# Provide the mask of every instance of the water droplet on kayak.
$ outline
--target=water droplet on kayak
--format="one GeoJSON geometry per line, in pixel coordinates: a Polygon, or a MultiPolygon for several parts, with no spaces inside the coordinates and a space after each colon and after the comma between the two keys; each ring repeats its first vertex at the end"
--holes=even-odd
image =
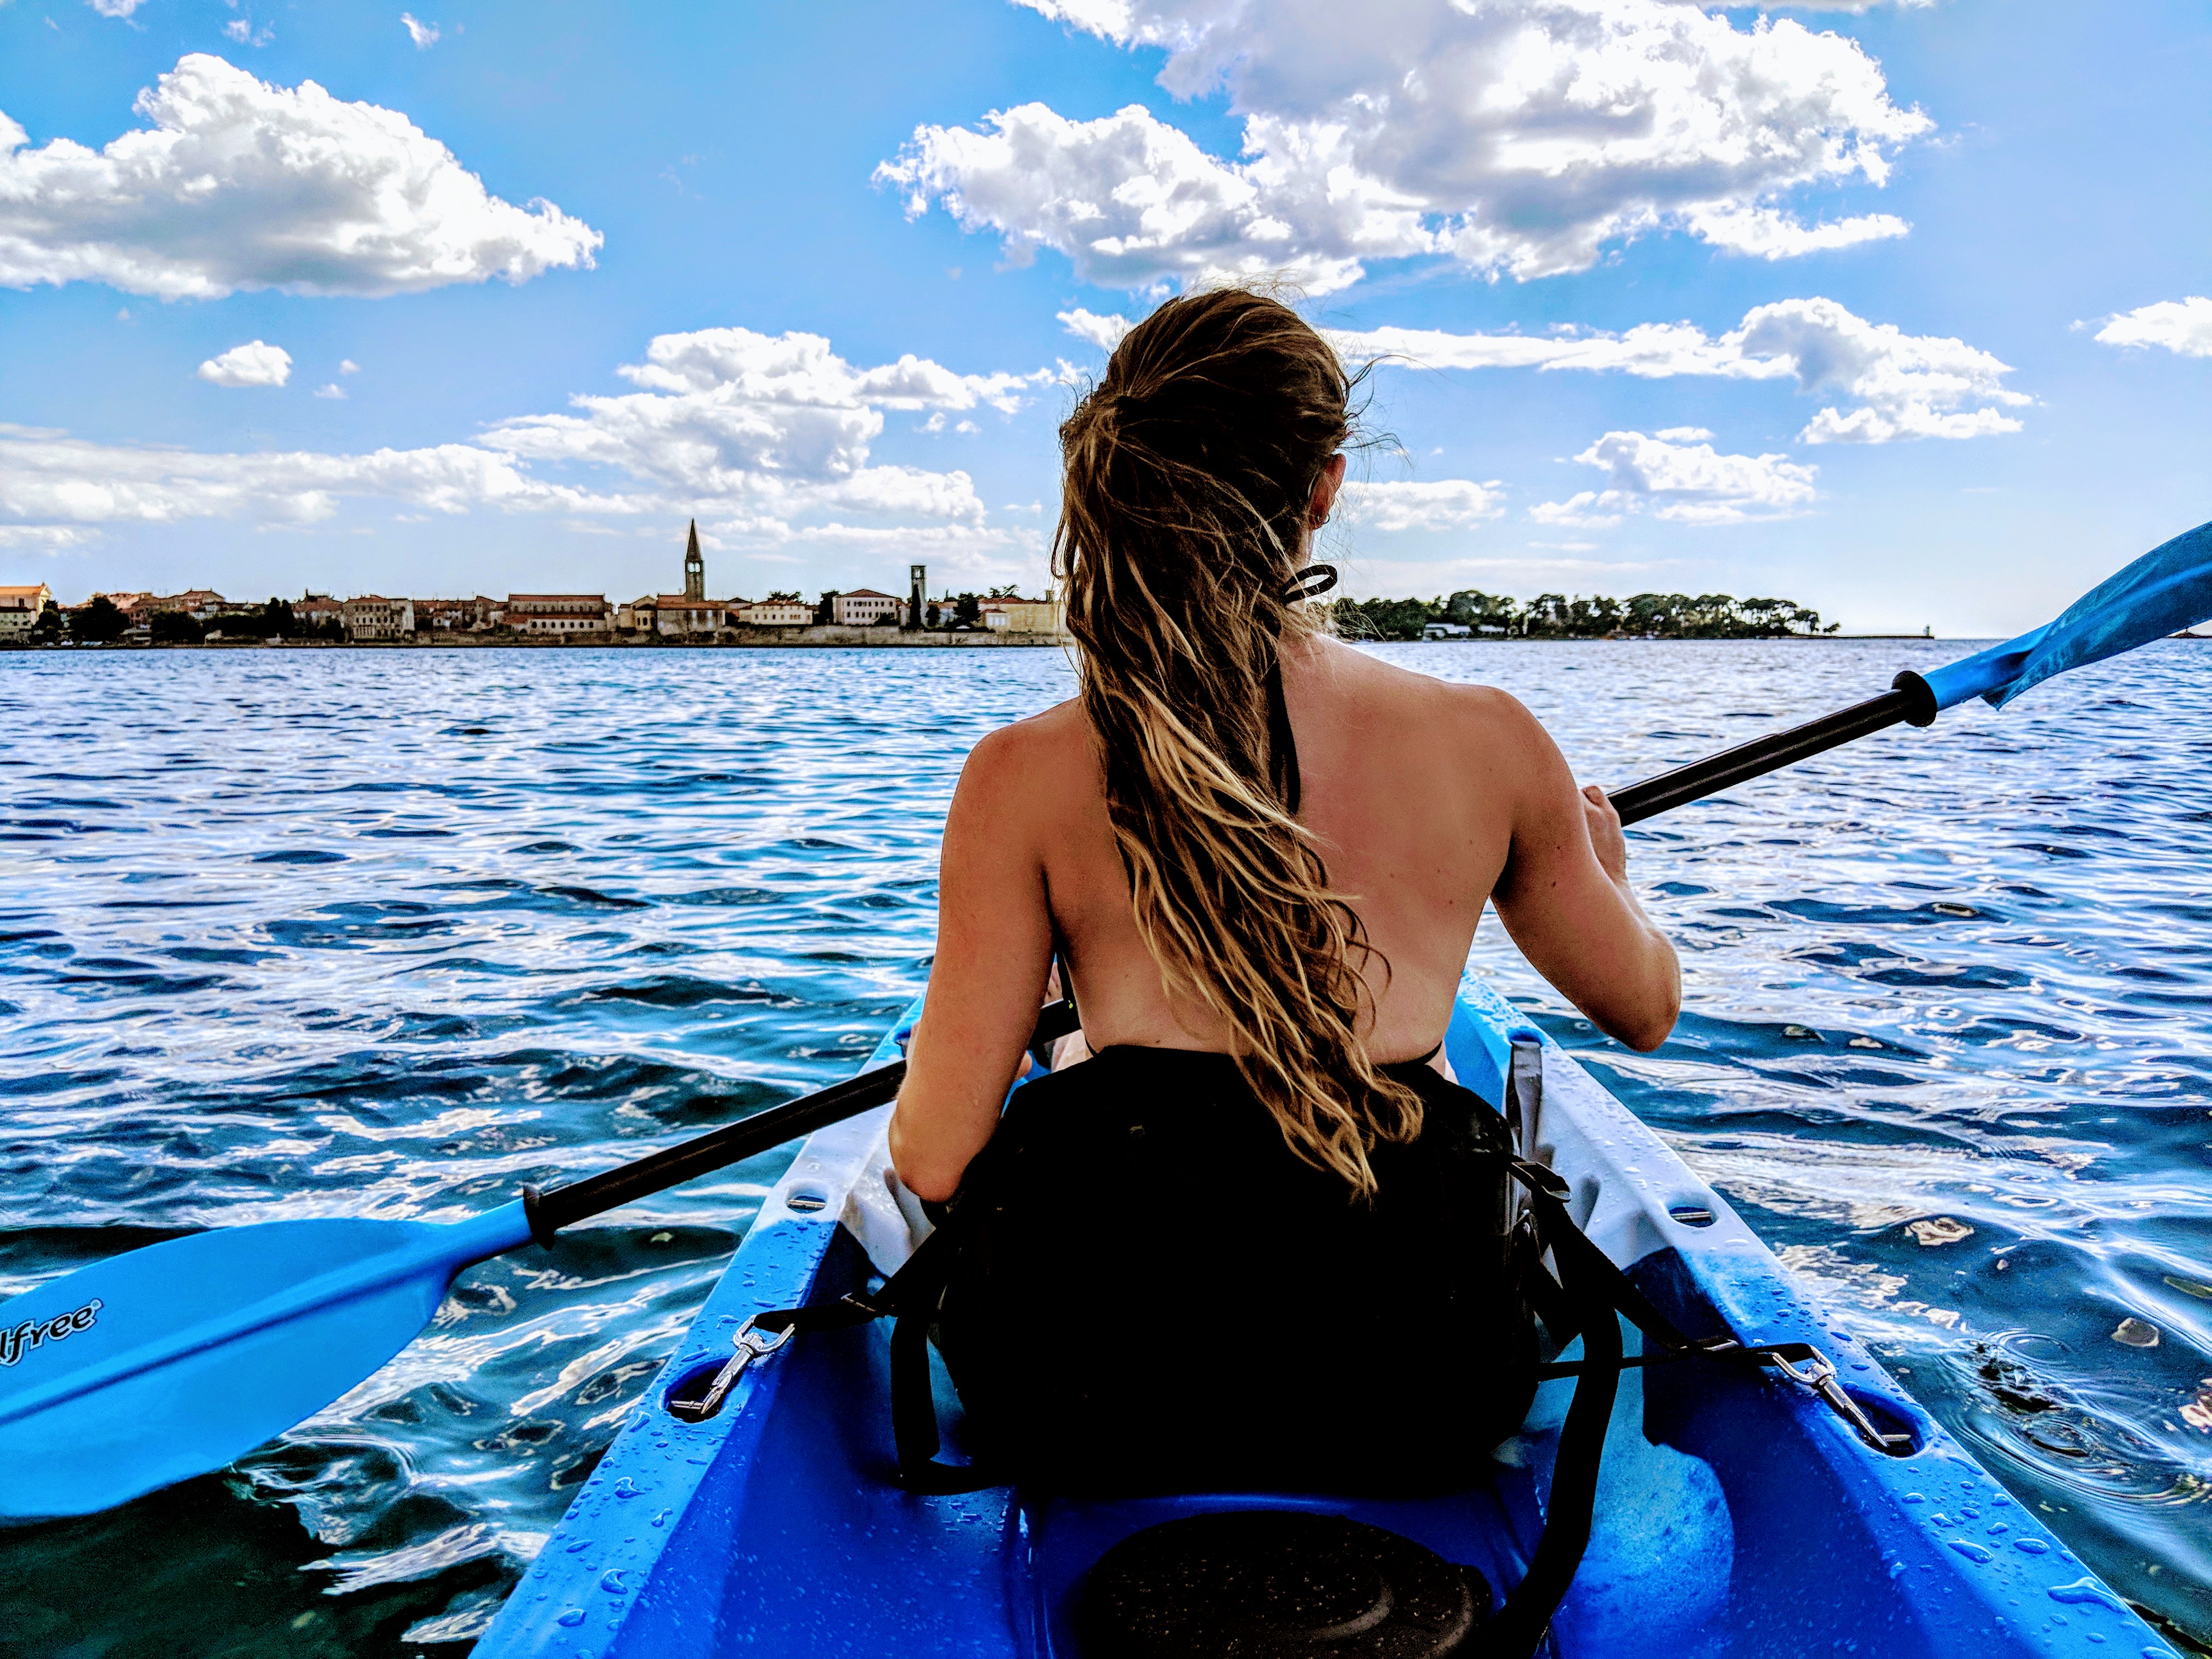
{"type": "Polygon", "coordinates": [[[582,1623],[586,1615],[581,1609],[571,1607],[557,1615],[556,1623],[563,1627],[575,1627],[582,1623]]]}
{"type": "Polygon", "coordinates": [[[627,1587],[623,1579],[623,1570],[613,1569],[604,1573],[599,1582],[601,1589],[611,1595],[619,1596],[627,1594],[627,1587]]]}
{"type": "Polygon", "coordinates": [[[579,1553],[590,1547],[590,1540],[584,1538],[579,1538],[571,1541],[567,1547],[567,1553],[579,1553]]]}
{"type": "Polygon", "coordinates": [[[1981,1544],[1967,1540],[1948,1540],[1951,1547],[1964,1558],[1978,1565],[1987,1564],[1995,1559],[1995,1553],[1981,1544]]]}
{"type": "Polygon", "coordinates": [[[612,1490],[617,1498],[626,1500],[640,1495],[639,1489],[633,1480],[627,1476],[617,1480],[612,1490]]]}
{"type": "Polygon", "coordinates": [[[2047,1592],[2051,1599],[2067,1605],[2095,1605],[2117,1612],[2124,1610],[2123,1606],[2111,1592],[2092,1577],[2087,1577],[2069,1584],[2051,1587],[2047,1592]]]}

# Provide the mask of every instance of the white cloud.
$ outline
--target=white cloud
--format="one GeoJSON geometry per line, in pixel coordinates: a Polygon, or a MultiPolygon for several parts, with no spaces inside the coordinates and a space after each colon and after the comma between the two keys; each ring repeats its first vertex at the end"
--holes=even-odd
{"type": "Polygon", "coordinates": [[[1718,207],[1697,207],[1686,212],[1685,222],[1688,229],[1708,241],[1733,252],[1771,261],[1848,247],[1865,242],[1905,237],[1911,231],[1908,222],[1892,214],[1873,214],[1806,224],[1772,207],[1730,204],[1718,207]]]}
{"type": "Polygon", "coordinates": [[[1480,483],[1456,479],[1433,481],[1395,480],[1373,482],[1353,480],[1344,484],[1339,509],[1347,524],[1382,534],[1461,530],[1502,515],[1501,485],[1497,479],[1480,483]]]}
{"type": "Polygon", "coordinates": [[[1814,500],[1816,468],[1791,462],[1782,455],[1720,455],[1707,443],[1672,442],[1667,436],[1616,431],[1607,433],[1574,459],[1609,471],[1607,489],[1578,493],[1565,501],[1544,503],[1531,508],[1529,517],[1539,523],[1597,528],[1615,524],[1626,514],[1646,514],[1662,520],[1697,525],[1728,524],[1792,516],[1814,500]]]}
{"type": "Polygon", "coordinates": [[[578,507],[587,501],[606,512],[621,505],[530,479],[507,459],[467,444],[349,456],[308,453],[204,453],[165,447],[112,446],[0,424],[0,513],[22,520],[88,526],[118,522],[168,523],[193,519],[248,516],[276,523],[310,523],[331,517],[340,497],[376,495],[454,514],[475,505],[578,507]]]}
{"type": "Polygon", "coordinates": [[[107,18],[129,19],[146,0],[86,0],[96,14],[107,18]]]}
{"type": "Polygon", "coordinates": [[[1640,325],[1620,334],[1566,328],[1550,335],[1468,334],[1389,327],[1331,336],[1341,353],[1354,360],[1383,356],[1434,368],[1525,368],[1617,372],[1654,380],[1683,375],[1747,380],[1793,380],[1801,394],[1839,396],[1857,406],[1821,408],[1800,434],[1802,442],[1881,441],[1917,437],[1964,438],[2020,430],[2021,423],[1997,406],[2027,406],[2033,399],[2002,384],[2009,366],[1955,337],[1907,335],[1893,325],[1870,323],[1832,300],[1816,297],[1775,302],[1748,311],[1739,327],[1715,338],[1689,323],[1640,325]]]}
{"type": "Polygon", "coordinates": [[[288,382],[293,362],[288,351],[258,339],[233,348],[198,365],[198,377],[221,386],[234,388],[283,386],[288,382]]]}
{"type": "Polygon", "coordinates": [[[313,395],[319,398],[331,400],[344,400],[348,395],[343,388],[334,381],[318,388],[313,395]]]}
{"type": "Polygon", "coordinates": [[[1133,319],[1116,313],[1099,314],[1080,308],[1057,313],[1056,317],[1068,333],[1093,345],[1102,351],[1110,353],[1134,325],[1133,319]]]}
{"type": "Polygon", "coordinates": [[[491,195],[447,149],[392,109],[339,100],[311,80],[289,89],[271,85],[213,55],[187,54],[134,105],[149,123],[96,151],[64,138],[32,149],[21,126],[0,112],[0,288],[88,280],[166,299],[217,297],[246,288],[311,295],[385,295],[501,277],[519,283],[552,268],[590,264],[603,236],[542,199],[522,209],[491,195]]]}
{"type": "Polygon", "coordinates": [[[264,26],[257,31],[249,19],[241,17],[232,20],[223,27],[222,33],[234,41],[258,48],[268,46],[274,38],[273,26],[264,26]]]}
{"type": "Polygon", "coordinates": [[[417,21],[410,14],[403,13],[400,21],[416,50],[426,51],[437,43],[441,37],[441,30],[434,24],[425,24],[417,21]]]}
{"type": "Polygon", "coordinates": [[[360,372],[360,366],[349,358],[341,362],[338,371],[343,374],[353,374],[360,372]]]}
{"type": "Polygon", "coordinates": [[[618,371],[641,391],[573,398],[570,412],[518,416],[495,424],[472,441],[362,454],[309,453],[207,453],[164,447],[102,445],[50,431],[0,425],[0,524],[48,527],[228,517],[304,525],[329,518],[345,498],[377,499],[452,514],[481,507],[617,518],[694,513],[726,539],[761,545],[805,541],[892,545],[908,541],[967,550],[1033,544],[1036,532],[994,530],[968,473],[876,464],[870,452],[889,409],[953,412],[1018,407],[1026,389],[1054,383],[1051,374],[963,375],[911,355],[873,368],[848,364],[819,336],[720,329],[653,338],[642,362],[618,371]]]}
{"type": "Polygon", "coordinates": [[[2190,296],[2180,301],[2156,302],[2109,319],[2094,337],[2097,341],[2112,345],[2133,348],[2162,347],[2185,356],[2212,357],[2212,297],[2190,296]]]}
{"type": "Polygon", "coordinates": [[[941,204],[967,229],[997,231],[1016,260],[1044,247],[1067,256],[1084,279],[1121,289],[1283,270],[1316,293],[1346,287],[1375,258],[1447,252],[1474,269],[1526,278],[1589,268],[1607,241],[1680,228],[1722,248],[1773,258],[1904,234],[1903,222],[1885,214],[1803,225],[1782,204],[1801,188],[1887,179],[1891,152],[1932,128],[1926,115],[1893,104],[1880,68],[1854,41],[1784,19],[1736,28],[1726,17],[1674,0],[1376,0],[1349,27],[1342,8],[1316,0],[1018,0],[1043,14],[1124,46],[1164,49],[1160,83],[1180,99],[1224,89],[1244,128],[1241,157],[1221,160],[1139,105],[1079,122],[1036,102],[988,114],[975,129],[923,125],[876,177],[902,190],[910,215],[941,204]]]}
{"type": "Polygon", "coordinates": [[[24,526],[0,524],[0,548],[38,550],[53,553],[71,546],[87,544],[97,538],[97,532],[90,527],[61,525],[24,526]]]}

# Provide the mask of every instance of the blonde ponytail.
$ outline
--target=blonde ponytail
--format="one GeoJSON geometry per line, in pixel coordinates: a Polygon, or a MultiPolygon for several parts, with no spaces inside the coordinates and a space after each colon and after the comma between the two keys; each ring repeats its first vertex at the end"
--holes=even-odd
{"type": "Polygon", "coordinates": [[[1421,1126],[1419,1097],[1376,1068],[1364,1047],[1373,1000],[1360,966],[1388,970],[1295,815],[1296,780],[1279,713],[1279,646],[1311,626],[1291,602],[1309,502],[1323,469],[1351,434],[1350,380],[1328,344],[1279,301],[1231,289],[1168,301],[1122,340],[1101,380],[1060,428],[1066,481],[1054,552],[1079,650],[1082,701],[1103,750],[1108,802],[1141,935],[1170,997],[1195,1002],[1227,1028],[1238,1069],[1300,1158],[1340,1174],[1363,1196],[1375,1188],[1368,1155],[1376,1139],[1412,1139],[1421,1126]]]}

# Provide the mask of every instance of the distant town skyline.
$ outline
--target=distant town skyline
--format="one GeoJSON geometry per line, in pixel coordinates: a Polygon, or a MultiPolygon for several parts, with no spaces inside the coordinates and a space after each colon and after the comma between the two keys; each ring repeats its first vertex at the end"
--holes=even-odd
{"type": "Polygon", "coordinates": [[[104,0],[0,9],[0,584],[287,594],[311,586],[398,592],[655,586],[692,515],[715,584],[738,594],[873,585],[918,558],[956,587],[1042,585],[1054,506],[1057,423],[1131,319],[1193,283],[1281,274],[1354,362],[1376,361],[1370,424],[1401,441],[1366,450],[1322,546],[1353,595],[1666,591],[1791,594],[1853,630],[2008,633],[2043,620],[2108,572],[2212,513],[2212,198],[2188,184],[2212,173],[2212,21],[2188,0],[2089,9],[2057,0],[1802,0],[1759,10],[1664,0],[1401,0],[1352,31],[1324,8],[1018,0],[607,12],[562,1],[475,0],[465,17],[414,18],[352,3],[269,11],[257,0],[104,0]]]}

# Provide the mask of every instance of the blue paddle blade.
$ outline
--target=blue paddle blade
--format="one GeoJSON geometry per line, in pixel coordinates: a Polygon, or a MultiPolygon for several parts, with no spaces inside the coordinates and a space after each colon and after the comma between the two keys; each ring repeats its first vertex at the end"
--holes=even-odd
{"type": "Polygon", "coordinates": [[[226,1465],[337,1400],[398,1352],[423,1328],[461,1268],[527,1241],[531,1229],[520,1202],[459,1224],[311,1218],[212,1231],[112,1257],[0,1304],[0,1521],[88,1514],[226,1465]]]}
{"type": "Polygon", "coordinates": [[[2014,640],[1923,676],[1941,710],[1978,696],[2000,708],[2016,696],[2057,673],[2130,651],[2148,642],[2212,619],[2212,523],[2207,523],[2156,548],[2081,598],[2056,620],[2014,640]]]}

